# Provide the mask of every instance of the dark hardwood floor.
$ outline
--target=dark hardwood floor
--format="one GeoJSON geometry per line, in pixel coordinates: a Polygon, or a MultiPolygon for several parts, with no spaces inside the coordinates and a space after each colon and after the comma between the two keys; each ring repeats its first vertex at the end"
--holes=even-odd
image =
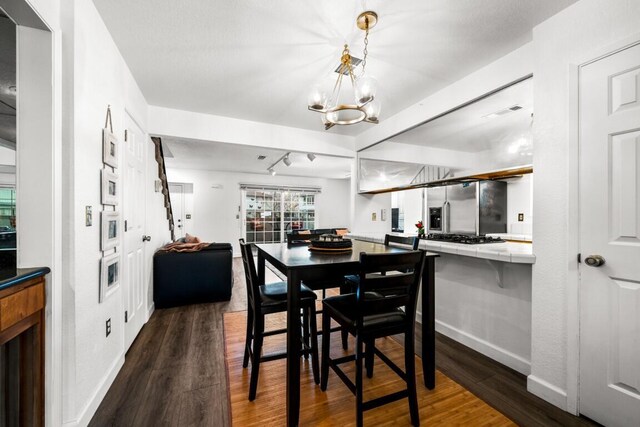
{"type": "MultiPolygon", "coordinates": [[[[126,355],[125,363],[92,420],[89,426],[229,426],[230,422],[224,352],[223,313],[246,309],[246,294],[241,260],[234,259],[234,286],[232,299],[228,302],[181,307],[156,311],[144,327],[126,355]]],[[[437,334],[437,366],[440,371],[522,426],[565,426],[596,425],[589,420],[573,416],[526,392],[526,377],[444,336],[437,334]]],[[[421,341],[418,334],[418,350],[421,341]]]]}

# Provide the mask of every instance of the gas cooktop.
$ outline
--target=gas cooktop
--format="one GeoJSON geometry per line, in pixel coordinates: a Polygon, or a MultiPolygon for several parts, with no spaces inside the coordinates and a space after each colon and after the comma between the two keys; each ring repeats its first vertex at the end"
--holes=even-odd
{"type": "Polygon", "coordinates": [[[427,235],[425,239],[430,240],[448,242],[454,243],[469,244],[477,244],[498,243],[502,243],[506,241],[498,237],[478,236],[473,235],[455,234],[433,233],[427,235]]]}

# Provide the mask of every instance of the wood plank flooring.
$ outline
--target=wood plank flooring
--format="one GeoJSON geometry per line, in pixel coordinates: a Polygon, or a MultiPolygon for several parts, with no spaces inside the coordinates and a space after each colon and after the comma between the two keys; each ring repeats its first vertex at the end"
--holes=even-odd
{"type": "MultiPolygon", "coordinates": [[[[156,311],[144,327],[126,355],[125,363],[89,425],[91,426],[230,426],[228,391],[225,372],[223,313],[246,310],[246,294],[241,260],[234,258],[234,286],[232,299],[228,302],[181,307],[156,311]]],[[[518,424],[524,426],[566,426],[595,425],[586,419],[573,416],[552,406],[526,391],[526,377],[439,334],[437,340],[437,366],[439,370],[518,424]]],[[[276,275],[270,274],[267,280],[277,280],[276,275]]],[[[464,408],[452,408],[452,414],[464,408]]]]}

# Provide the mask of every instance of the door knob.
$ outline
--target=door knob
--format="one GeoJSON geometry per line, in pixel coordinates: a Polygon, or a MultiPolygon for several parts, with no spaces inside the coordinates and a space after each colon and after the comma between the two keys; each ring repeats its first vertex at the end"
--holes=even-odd
{"type": "Polygon", "coordinates": [[[593,267],[599,267],[605,264],[605,259],[600,255],[590,255],[585,259],[585,263],[590,266],[593,267]]]}
{"type": "Polygon", "coordinates": [[[142,240],[144,242],[150,241],[151,240],[151,236],[145,235],[143,235],[142,240]]]}

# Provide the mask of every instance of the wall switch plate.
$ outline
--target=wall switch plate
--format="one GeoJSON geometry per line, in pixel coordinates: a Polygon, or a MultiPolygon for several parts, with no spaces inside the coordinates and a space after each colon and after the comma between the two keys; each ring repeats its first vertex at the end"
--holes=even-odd
{"type": "Polygon", "coordinates": [[[85,209],[85,224],[87,227],[92,226],[92,206],[86,206],[85,209]]]}
{"type": "Polygon", "coordinates": [[[377,216],[376,212],[373,212],[371,215],[371,219],[372,221],[376,221],[377,220],[377,216]]]}
{"type": "Polygon", "coordinates": [[[387,217],[387,210],[385,209],[381,209],[381,221],[386,221],[387,217]]]}
{"type": "Polygon", "coordinates": [[[191,217],[191,214],[186,214],[186,219],[191,219],[192,215],[191,217]]]}
{"type": "Polygon", "coordinates": [[[524,215],[523,213],[519,213],[518,216],[518,220],[519,222],[523,222],[524,220],[524,215]]]}
{"type": "Polygon", "coordinates": [[[108,337],[110,335],[111,331],[111,320],[110,318],[106,320],[106,337],[108,337]]]}

